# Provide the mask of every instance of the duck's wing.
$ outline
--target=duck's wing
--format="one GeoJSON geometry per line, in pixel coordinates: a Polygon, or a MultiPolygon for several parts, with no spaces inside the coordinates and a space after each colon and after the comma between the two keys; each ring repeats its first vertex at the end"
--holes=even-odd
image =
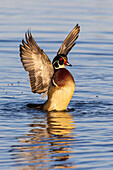
{"type": "Polygon", "coordinates": [[[76,44],[75,41],[78,37],[80,35],[78,35],[80,31],[80,26],[77,24],[74,28],[69,34],[63,42],[60,48],[61,49],[59,49],[57,54],[62,54],[67,55],[74,45],[76,44]]]}
{"type": "Polygon", "coordinates": [[[29,75],[29,78],[32,92],[35,93],[43,93],[47,92],[50,83],[54,72],[53,66],[47,55],[44,52],[37,44],[33,38],[31,34],[31,32],[27,31],[29,32],[25,34],[26,42],[23,39],[22,41],[22,45],[20,45],[20,54],[21,60],[25,70],[28,71],[29,75]]]}

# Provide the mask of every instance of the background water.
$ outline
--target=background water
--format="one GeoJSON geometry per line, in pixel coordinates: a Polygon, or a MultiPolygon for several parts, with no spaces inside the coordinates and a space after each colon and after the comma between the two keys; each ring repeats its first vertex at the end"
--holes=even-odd
{"type": "Polygon", "coordinates": [[[31,0],[24,1],[12,0],[11,1],[5,0],[0,2],[0,153],[0,169],[14,169],[27,170],[42,169],[88,169],[113,169],[113,1],[109,0],[105,1],[78,0],[59,0],[55,1],[49,0],[31,0]],[[19,56],[19,45],[24,37],[24,33],[29,29],[31,29],[33,35],[40,47],[44,49],[48,56],[52,60],[64,39],[77,23],[79,23],[81,30],[79,38],[75,47],[71,51],[69,55],[69,61],[73,66],[69,70],[73,75],[76,82],[76,89],[73,97],[69,105],[69,108],[74,108],[74,111],[68,112],[48,113],[26,108],[26,104],[31,103],[41,103],[45,101],[41,95],[33,94],[30,89],[28,77],[21,64],[19,56]]]}

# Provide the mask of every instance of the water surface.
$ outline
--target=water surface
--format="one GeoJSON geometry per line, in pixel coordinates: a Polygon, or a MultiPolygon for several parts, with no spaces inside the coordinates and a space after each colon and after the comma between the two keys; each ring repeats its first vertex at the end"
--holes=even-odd
{"type": "Polygon", "coordinates": [[[81,0],[76,2],[75,0],[67,1],[59,1],[55,2],[50,0],[46,1],[24,1],[10,1],[6,0],[1,2],[0,11],[0,80],[0,139],[0,169],[18,169],[22,170],[27,169],[78,169],[113,169],[113,89],[112,91],[113,83],[113,24],[112,20],[113,16],[113,2],[109,1],[97,1],[81,0]],[[69,54],[69,61],[74,67],[68,68],[74,77],[76,85],[76,89],[68,108],[74,108],[69,112],[51,112],[49,113],[27,108],[26,105],[29,103],[43,103],[47,98],[42,99],[42,96],[37,94],[33,94],[30,89],[28,75],[24,70],[20,61],[19,54],[19,45],[24,37],[24,33],[29,29],[31,29],[33,36],[40,47],[44,49],[44,50],[51,60],[52,60],[64,39],[77,23],[79,23],[81,30],[80,35],[77,41],[76,47],[73,48],[69,54]]]}

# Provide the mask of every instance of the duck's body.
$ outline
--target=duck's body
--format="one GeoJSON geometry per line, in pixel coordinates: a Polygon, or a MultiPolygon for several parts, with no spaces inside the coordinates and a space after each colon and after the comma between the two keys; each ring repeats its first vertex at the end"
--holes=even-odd
{"type": "Polygon", "coordinates": [[[73,95],[75,88],[75,84],[74,79],[71,74],[67,69],[63,68],[62,68],[58,70],[55,74],[53,78],[54,82],[52,83],[55,83],[51,85],[48,92],[48,99],[44,105],[43,108],[45,110],[52,111],[50,110],[55,110],[59,111],[66,110],[69,103],[73,95]]]}
{"type": "Polygon", "coordinates": [[[26,33],[26,39],[27,43],[26,44],[24,40],[22,40],[23,45],[20,45],[20,54],[21,60],[26,71],[28,71],[29,75],[30,83],[32,91],[32,92],[37,93],[45,93],[49,96],[48,97],[47,101],[42,105],[37,107],[47,111],[53,111],[51,110],[61,111],[66,110],[69,103],[73,95],[75,88],[75,84],[73,76],[71,74],[65,67],[67,65],[72,66],[68,63],[67,59],[67,55],[68,53],[75,44],[75,40],[78,38],[78,34],[80,30],[80,28],[77,24],[73,30],[71,32],[66,38],[62,44],[57,54],[52,63],[50,61],[46,54],[39,47],[36,43],[31,34],[31,33],[28,32],[28,36],[26,33]]]}

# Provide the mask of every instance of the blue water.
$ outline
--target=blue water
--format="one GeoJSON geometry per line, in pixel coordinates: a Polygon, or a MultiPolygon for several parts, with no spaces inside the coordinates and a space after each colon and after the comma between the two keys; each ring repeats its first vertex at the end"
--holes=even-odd
{"type": "Polygon", "coordinates": [[[39,1],[36,0],[30,1],[5,0],[0,3],[0,87],[0,168],[5,170],[9,169],[14,170],[18,169],[23,170],[46,169],[81,169],[85,170],[92,169],[105,169],[113,170],[113,20],[113,2],[110,0],[97,1],[83,0],[77,1],[73,0],[69,1],[59,1],[45,0],[39,1]],[[28,76],[21,64],[19,56],[19,45],[24,37],[24,33],[29,29],[31,29],[33,36],[40,47],[44,50],[51,60],[52,60],[64,39],[77,23],[79,23],[81,30],[76,46],[73,48],[69,54],[69,62],[74,66],[68,69],[74,77],[76,85],[76,89],[68,108],[74,108],[69,112],[53,112],[49,113],[43,112],[33,109],[29,109],[25,106],[29,103],[43,103],[47,98],[42,99],[42,96],[31,92],[29,82],[28,76]]]}

